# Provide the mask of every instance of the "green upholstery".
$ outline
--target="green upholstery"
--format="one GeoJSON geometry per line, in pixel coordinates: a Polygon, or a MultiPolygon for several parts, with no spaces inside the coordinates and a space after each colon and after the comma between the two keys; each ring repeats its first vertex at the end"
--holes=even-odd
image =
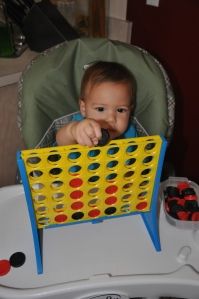
{"type": "Polygon", "coordinates": [[[166,136],[169,124],[168,117],[167,96],[164,77],[161,70],[150,54],[140,50],[137,47],[116,41],[112,41],[105,39],[83,38],[64,43],[39,56],[24,73],[21,80],[20,101],[21,111],[20,113],[22,134],[27,148],[35,147],[43,135],[54,119],[64,115],[78,110],[78,98],[81,79],[84,71],[83,66],[97,60],[116,61],[123,64],[131,70],[135,76],[137,83],[137,103],[135,113],[137,119],[150,134],[160,134],[166,136]]]}

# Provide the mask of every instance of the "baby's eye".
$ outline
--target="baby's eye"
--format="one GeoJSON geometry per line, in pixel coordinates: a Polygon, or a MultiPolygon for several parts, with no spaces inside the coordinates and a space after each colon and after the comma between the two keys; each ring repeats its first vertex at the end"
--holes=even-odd
{"type": "Polygon", "coordinates": [[[125,108],[119,108],[118,107],[117,112],[122,113],[127,112],[127,109],[125,108]]]}
{"type": "Polygon", "coordinates": [[[96,107],[95,109],[100,112],[103,112],[104,111],[104,107],[96,107]]]}

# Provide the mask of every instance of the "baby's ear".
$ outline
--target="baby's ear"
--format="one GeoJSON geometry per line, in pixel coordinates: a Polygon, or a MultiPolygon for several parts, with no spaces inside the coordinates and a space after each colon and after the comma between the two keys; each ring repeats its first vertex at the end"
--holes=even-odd
{"type": "Polygon", "coordinates": [[[85,117],[85,102],[84,101],[80,99],[79,101],[79,105],[81,114],[85,117]]]}

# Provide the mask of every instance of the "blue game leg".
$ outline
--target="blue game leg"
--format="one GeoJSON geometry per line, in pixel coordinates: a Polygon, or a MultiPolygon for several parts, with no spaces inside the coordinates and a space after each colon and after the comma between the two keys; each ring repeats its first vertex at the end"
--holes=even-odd
{"type": "Polygon", "coordinates": [[[159,226],[158,203],[159,187],[160,183],[161,173],[165,155],[167,144],[166,140],[162,137],[162,145],[158,163],[158,165],[154,186],[152,198],[152,202],[151,209],[149,212],[141,213],[142,218],[145,224],[147,230],[150,236],[156,251],[161,251],[161,247],[159,235],[159,226]]]}
{"type": "Polygon", "coordinates": [[[31,194],[29,186],[28,178],[26,172],[24,163],[22,159],[21,158],[21,153],[19,152],[17,152],[17,160],[18,166],[20,170],[21,177],[23,184],[25,193],[26,201],[29,213],[32,231],[33,240],[35,253],[36,262],[37,268],[37,272],[38,274],[42,274],[43,272],[42,255],[41,248],[41,243],[39,229],[38,231],[37,227],[34,210],[32,200],[31,194]]]}

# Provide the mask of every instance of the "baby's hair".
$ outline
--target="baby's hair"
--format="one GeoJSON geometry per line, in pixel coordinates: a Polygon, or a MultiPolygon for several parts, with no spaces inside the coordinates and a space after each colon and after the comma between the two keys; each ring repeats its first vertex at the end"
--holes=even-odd
{"type": "Polygon", "coordinates": [[[94,63],[86,69],[82,79],[81,85],[80,96],[80,100],[84,100],[86,96],[85,96],[87,89],[87,88],[106,82],[123,83],[128,85],[130,89],[132,95],[131,98],[132,103],[134,100],[136,89],[136,81],[132,73],[123,65],[119,63],[106,61],[99,61],[94,63]]]}

